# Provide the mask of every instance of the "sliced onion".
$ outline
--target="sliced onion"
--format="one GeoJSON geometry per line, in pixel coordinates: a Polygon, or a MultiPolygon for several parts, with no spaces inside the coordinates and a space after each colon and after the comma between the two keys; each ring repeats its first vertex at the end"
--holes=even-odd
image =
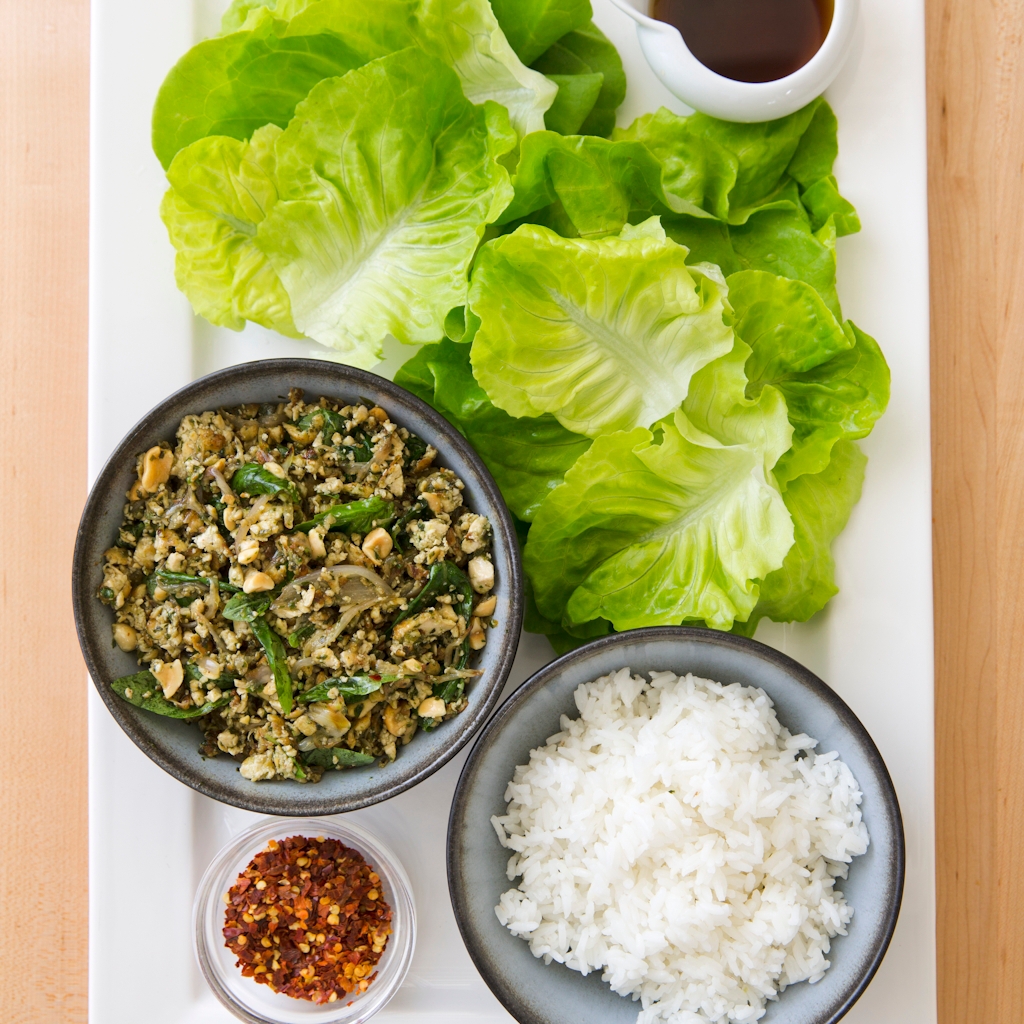
{"type": "Polygon", "coordinates": [[[273,676],[269,666],[265,664],[261,664],[247,673],[244,680],[249,684],[256,685],[264,685],[271,680],[273,676]]]}
{"type": "Polygon", "coordinates": [[[342,630],[357,617],[379,602],[376,600],[368,602],[348,608],[338,621],[342,630]]]}
{"type": "Polygon", "coordinates": [[[215,467],[211,467],[208,472],[212,478],[217,484],[221,491],[224,498],[235,498],[234,493],[220,470],[215,467]]]}
{"type": "MultiPolygon", "coordinates": [[[[210,619],[214,619],[220,606],[220,601],[219,580],[213,576],[210,580],[208,596],[205,601],[205,610],[206,616],[210,619]]],[[[220,642],[218,637],[215,633],[215,639],[220,647],[220,642]]]]}
{"type": "Polygon", "coordinates": [[[260,495],[247,514],[240,523],[235,532],[235,543],[236,547],[244,540],[251,525],[257,521],[260,515],[270,499],[270,495],[260,495]]]}
{"type": "Polygon", "coordinates": [[[448,669],[444,672],[436,676],[430,678],[431,682],[436,683],[446,682],[456,679],[467,679],[474,678],[483,674],[481,670],[465,669],[448,669]]]}
{"type": "MultiPolygon", "coordinates": [[[[368,607],[377,602],[395,596],[394,590],[378,575],[371,570],[355,565],[341,564],[320,569],[292,580],[284,589],[271,607],[275,614],[282,615],[283,611],[289,610],[289,606],[298,599],[301,589],[307,584],[323,580],[325,576],[333,582],[333,577],[348,578],[358,578],[369,583],[378,591],[378,595],[363,605],[368,607]]],[[[356,593],[346,593],[344,586],[337,596],[357,599],[363,595],[356,593]]]]}
{"type": "MultiPolygon", "coordinates": [[[[352,621],[363,612],[378,603],[379,599],[375,599],[347,608],[331,626],[312,635],[303,646],[303,652],[312,652],[333,644],[352,621]]],[[[304,658],[303,661],[309,660],[304,658]]]]}
{"type": "Polygon", "coordinates": [[[211,656],[207,655],[199,658],[196,662],[196,666],[203,674],[206,679],[214,680],[219,679],[221,672],[221,667],[218,661],[211,656]]]}
{"type": "Polygon", "coordinates": [[[372,457],[369,462],[357,464],[357,479],[361,479],[368,473],[370,466],[374,463],[380,464],[389,456],[393,443],[394,434],[389,434],[374,448],[372,457]]]}
{"type": "Polygon", "coordinates": [[[325,568],[320,571],[340,576],[358,576],[370,582],[382,592],[384,596],[390,598],[395,596],[395,592],[383,578],[371,570],[361,566],[346,564],[341,564],[325,568]]]}

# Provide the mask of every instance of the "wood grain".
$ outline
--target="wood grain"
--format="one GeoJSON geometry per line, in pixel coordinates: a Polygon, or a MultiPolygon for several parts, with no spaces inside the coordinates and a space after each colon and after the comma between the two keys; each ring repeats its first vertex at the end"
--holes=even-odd
{"type": "Polygon", "coordinates": [[[70,562],[75,530],[86,487],[88,108],[89,5],[86,0],[0,0],[0,368],[0,449],[4,454],[0,491],[0,644],[4,668],[0,678],[0,719],[4,726],[4,778],[0,788],[0,912],[4,925],[0,1018],[7,1024],[63,1024],[87,1019],[87,914],[86,674],[76,642],[70,604],[70,562]],[[53,752],[54,762],[40,762],[43,751],[53,752]],[[25,693],[40,693],[41,702],[25,700],[25,693]]]}
{"type": "Polygon", "coordinates": [[[932,390],[936,652],[936,725],[939,1009],[941,1024],[980,1020],[1009,1024],[1024,1020],[1024,701],[1024,290],[1020,287],[1024,234],[1024,46],[1024,1],[1012,0],[929,0],[927,10],[932,327],[932,390]]]}

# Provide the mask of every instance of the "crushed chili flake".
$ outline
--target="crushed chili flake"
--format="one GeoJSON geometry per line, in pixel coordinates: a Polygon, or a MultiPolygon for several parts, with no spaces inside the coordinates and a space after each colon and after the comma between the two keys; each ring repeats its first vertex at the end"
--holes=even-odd
{"type": "Polygon", "coordinates": [[[223,935],[243,974],[284,994],[322,1004],[365,990],[377,976],[376,967],[391,933],[392,909],[383,897],[380,877],[358,852],[331,838],[294,836],[279,842],[274,840],[251,861],[224,898],[227,905],[223,935]]]}

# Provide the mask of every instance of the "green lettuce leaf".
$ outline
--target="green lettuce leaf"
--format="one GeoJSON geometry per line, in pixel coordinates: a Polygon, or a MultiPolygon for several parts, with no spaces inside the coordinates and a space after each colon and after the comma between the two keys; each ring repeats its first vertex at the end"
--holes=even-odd
{"type": "MultiPolygon", "coordinates": [[[[447,311],[465,302],[468,270],[485,227],[509,201],[512,186],[497,159],[516,144],[505,110],[492,102],[478,108],[465,99],[454,71],[418,49],[407,49],[315,86],[273,145],[272,176],[263,219],[241,220],[229,209],[225,227],[215,223],[220,211],[200,210],[212,222],[207,233],[216,246],[189,250],[186,265],[202,271],[201,290],[186,281],[186,294],[239,286],[239,270],[220,266],[226,255],[248,260],[255,249],[265,260],[251,260],[276,275],[296,331],[340,351],[350,364],[370,366],[378,360],[387,333],[405,342],[432,341],[441,335],[447,311]]],[[[173,196],[164,202],[172,237],[177,245],[182,233],[175,228],[190,200],[175,187],[181,176],[171,173],[173,196]]],[[[239,304],[234,294],[222,292],[205,305],[232,310],[239,304]]],[[[200,163],[190,148],[175,158],[174,168],[200,163]]],[[[220,322],[239,327],[225,315],[220,322]]]]}
{"type": "Polygon", "coordinates": [[[746,398],[743,365],[751,352],[738,340],[732,352],[697,373],[683,409],[657,425],[654,432],[643,428],[602,435],[566,474],[565,482],[548,496],[533,522],[524,553],[524,564],[532,584],[538,611],[546,620],[572,627],[605,619],[618,630],[701,619],[721,630],[749,617],[759,597],[758,581],[780,567],[793,541],[792,521],[770,471],[792,440],[783,398],[776,390],[765,386],[756,402],[746,398]]]}
{"type": "Polygon", "coordinates": [[[727,277],[742,270],[762,270],[784,277],[803,281],[814,287],[836,319],[842,316],[836,288],[835,228],[831,220],[817,232],[812,232],[807,214],[802,210],[772,209],[753,216],[743,225],[729,227],[719,221],[682,216],[662,216],[662,222],[668,236],[689,249],[691,262],[712,262],[719,266],[727,277]]]}
{"type": "Polygon", "coordinates": [[[666,167],[666,189],[699,202],[694,193],[705,193],[704,207],[732,225],[744,224],[755,211],[804,205],[811,215],[813,231],[821,228],[831,215],[840,236],[860,229],[854,208],[838,194],[832,168],[838,152],[836,119],[829,105],[821,98],[789,116],[769,122],[745,124],[724,121],[698,113],[683,118],[664,109],[637,119],[630,127],[615,131],[612,138],[643,142],[666,167]]]}
{"type": "Polygon", "coordinates": [[[627,83],[620,56],[616,48],[594,23],[590,23],[563,36],[533,62],[531,68],[543,73],[559,85],[559,93],[545,117],[545,124],[548,129],[566,134],[609,136],[615,126],[616,111],[625,98],[627,83]],[[581,101],[574,108],[563,94],[563,82],[568,92],[572,92],[571,82],[575,77],[588,78],[595,75],[601,75],[601,87],[591,106],[585,112],[581,101]],[[581,118],[573,128],[569,128],[577,115],[581,118]],[[563,111],[566,106],[572,110],[572,117],[563,111]]]}
{"type": "Polygon", "coordinates": [[[252,12],[261,8],[275,9],[277,0],[233,0],[222,16],[221,21],[221,35],[229,34],[240,30],[252,12]]]}
{"type": "Polygon", "coordinates": [[[283,129],[295,114],[295,109],[315,84],[365,65],[367,61],[416,43],[405,22],[408,5],[404,0],[380,0],[381,18],[367,17],[367,24],[344,39],[333,33],[295,30],[295,24],[277,18],[266,7],[257,7],[247,29],[200,42],[180,58],[160,88],[153,111],[153,149],[166,168],[183,147],[211,134],[246,140],[258,128],[271,123],[283,129]]]}
{"type": "Polygon", "coordinates": [[[748,621],[735,626],[733,630],[752,637],[762,617],[782,622],[805,621],[822,609],[838,591],[834,578],[835,567],[830,546],[847,524],[854,505],[859,502],[867,459],[853,441],[839,441],[833,448],[830,464],[821,473],[804,475],[791,482],[784,497],[794,523],[794,543],[780,568],[767,576],[761,584],[759,600],[748,621]]]}
{"type": "Polygon", "coordinates": [[[653,113],[641,116],[626,128],[616,129],[611,136],[616,143],[639,143],[645,146],[662,167],[662,182],[665,191],[726,222],[729,215],[729,196],[736,183],[740,158],[712,138],[705,138],[692,130],[691,122],[700,116],[702,123],[712,120],[696,114],[689,117],[678,116],[664,107],[653,113]]]}
{"type": "Polygon", "coordinates": [[[809,178],[827,166],[829,173],[836,149],[834,116],[821,99],[780,120],[758,124],[733,124],[698,114],[681,117],[663,108],[613,132],[611,142],[590,137],[560,140],[539,136],[524,151],[515,177],[516,197],[502,220],[506,222],[529,216],[556,201],[562,203],[577,232],[583,236],[617,232],[626,220],[653,213],[674,212],[700,217],[711,216],[731,225],[744,225],[754,214],[769,210],[803,210],[801,190],[818,185],[809,178]],[[793,159],[805,185],[786,171],[793,159]],[[617,197],[610,210],[605,208],[609,194],[617,197]],[[658,170],[654,175],[650,169],[651,157],[658,170]],[[824,106],[828,115],[816,116],[824,106]]]}
{"type": "Polygon", "coordinates": [[[274,143],[282,130],[270,124],[254,133],[251,144],[224,137],[205,138],[179,153],[168,170],[169,189],[161,205],[161,214],[176,252],[175,275],[178,287],[186,294],[196,312],[217,325],[241,331],[247,319],[292,337],[302,337],[293,322],[289,297],[271,263],[256,241],[257,230],[276,201],[274,143]]]}
{"type": "Polygon", "coordinates": [[[831,170],[838,155],[837,122],[834,112],[826,102],[821,100],[787,168],[787,173],[800,185],[802,202],[811,217],[812,230],[818,231],[832,218],[838,237],[858,232],[862,226],[853,206],[839,194],[837,182],[831,170]]]}
{"type": "Polygon", "coordinates": [[[257,128],[269,122],[285,128],[301,102],[316,83],[412,45],[449,64],[457,73],[466,96],[476,105],[492,100],[505,106],[519,135],[544,128],[543,115],[555,98],[557,87],[518,60],[496,21],[487,0],[385,0],[369,5],[359,0],[314,0],[304,3],[253,4],[227,13],[224,25],[236,31],[199,43],[184,55],[168,75],[158,95],[153,114],[153,146],[165,168],[180,149],[207,135],[224,135],[245,140],[257,128]]]}
{"type": "Polygon", "coordinates": [[[620,237],[597,240],[565,239],[544,227],[526,225],[485,245],[476,259],[470,291],[470,309],[481,321],[472,344],[473,373],[494,404],[515,417],[552,413],[565,429],[590,436],[652,424],[680,406],[695,372],[733,348],[732,330],[724,324],[726,288],[717,267],[687,267],[685,249],[668,240],[654,219],[638,227],[626,227],[620,237]]]}
{"type": "Polygon", "coordinates": [[[523,63],[529,65],[554,43],[568,33],[584,26],[590,21],[592,14],[590,0],[490,0],[496,18],[513,49],[523,63]]]}
{"type": "Polygon", "coordinates": [[[697,114],[684,118],[663,109],[613,133],[613,141],[540,132],[524,141],[514,183],[516,195],[499,222],[514,225],[525,220],[546,225],[565,236],[600,237],[618,232],[624,224],[660,215],[667,235],[691,250],[690,262],[715,262],[727,275],[745,269],[759,269],[811,283],[838,319],[841,314],[835,283],[835,238],[860,228],[854,209],[837,191],[831,169],[837,150],[834,113],[822,99],[787,118],[761,125],[734,125],[697,114]]]}
{"type": "Polygon", "coordinates": [[[816,232],[812,232],[804,211],[770,210],[750,218],[745,225],[730,228],[730,240],[743,269],[763,270],[780,276],[803,281],[814,287],[837,320],[841,313],[836,285],[835,226],[831,220],[816,232]]]}
{"type": "Polygon", "coordinates": [[[526,631],[546,636],[556,654],[561,655],[601,636],[606,635],[612,631],[611,624],[605,620],[595,620],[580,627],[563,625],[544,618],[537,608],[528,576],[524,582],[524,613],[523,626],[526,631]]]}
{"type": "Polygon", "coordinates": [[[286,21],[317,0],[233,0],[222,16],[220,35],[226,35],[240,30],[253,22],[257,13],[263,9],[273,11],[278,18],[286,21]]]}
{"type": "Polygon", "coordinates": [[[498,24],[487,0],[417,0],[423,7],[417,14],[417,22],[423,32],[425,49],[450,64],[458,74],[466,96],[474,105],[494,101],[504,106],[519,137],[544,129],[544,114],[555,98],[557,88],[540,74],[528,68],[519,60],[498,24]]]}
{"type": "Polygon", "coordinates": [[[694,203],[666,192],[662,185],[662,165],[645,145],[634,142],[614,142],[592,136],[564,136],[549,131],[530,134],[522,142],[520,158],[514,178],[515,197],[497,221],[505,225],[546,211],[556,205],[568,223],[558,229],[561,234],[597,237],[619,233],[625,224],[644,220],[653,215],[684,213],[699,217],[711,216],[694,203]]]}
{"type": "Polygon", "coordinates": [[[695,143],[688,158],[662,164],[643,143],[626,141],[615,142],[588,136],[562,137],[552,131],[529,135],[522,143],[520,160],[513,181],[516,196],[497,221],[512,226],[525,220],[546,225],[566,237],[602,237],[619,232],[626,223],[635,223],[659,215],[668,236],[691,250],[690,263],[713,262],[727,275],[743,269],[760,269],[810,283],[838,318],[841,314],[836,288],[835,240],[837,236],[834,216],[816,231],[792,180],[787,183],[788,198],[764,204],[741,224],[729,224],[726,192],[731,180],[712,148],[695,143]]]}
{"type": "Polygon", "coordinates": [[[470,360],[470,346],[445,339],[437,344],[425,346],[395,374],[395,382],[416,394],[443,415],[467,437],[494,477],[508,506],[520,520],[531,521],[548,493],[561,483],[565,473],[591,444],[590,439],[566,430],[553,416],[515,418],[495,407],[473,376],[470,360]]]}
{"type": "Polygon", "coordinates": [[[576,134],[593,109],[603,87],[604,77],[599,73],[584,73],[577,75],[567,75],[553,74],[547,76],[558,88],[558,92],[552,105],[545,115],[545,124],[547,129],[565,135],[576,134]]]}
{"type": "Polygon", "coordinates": [[[876,342],[849,322],[840,325],[811,286],[759,271],[743,271],[728,278],[730,301],[735,312],[735,331],[753,350],[746,366],[748,396],[756,397],[764,386],[771,385],[785,395],[790,422],[794,428],[793,445],[775,468],[776,477],[783,487],[800,475],[819,473],[828,466],[832,447],[838,441],[865,438],[885,410],[889,396],[889,369],[876,342]]]}

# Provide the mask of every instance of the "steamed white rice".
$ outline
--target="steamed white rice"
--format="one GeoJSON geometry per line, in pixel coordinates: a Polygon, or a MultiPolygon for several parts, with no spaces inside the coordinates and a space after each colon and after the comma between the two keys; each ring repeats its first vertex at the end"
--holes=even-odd
{"type": "Polygon", "coordinates": [[[834,883],[869,845],[857,781],[836,753],[813,754],[817,742],[805,735],[792,736],[780,723],[764,690],[654,672],[649,683],[625,669],[576,689],[577,720],[562,716],[561,728],[516,771],[506,791],[507,815],[491,818],[502,845],[511,850],[507,878],[521,881],[502,895],[495,914],[512,933],[527,940],[534,955],[587,974],[598,969],[615,992],[642,1001],[637,1024],[696,1024],[755,1021],[765,1013],[765,1002],[793,983],[820,980],[827,968],[831,937],[845,932],[854,912],[834,883]]]}

